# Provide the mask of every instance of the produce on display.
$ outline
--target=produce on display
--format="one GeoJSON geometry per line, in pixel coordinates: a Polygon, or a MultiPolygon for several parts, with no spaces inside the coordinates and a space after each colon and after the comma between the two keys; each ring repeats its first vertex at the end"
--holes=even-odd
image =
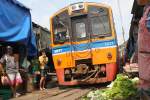
{"type": "Polygon", "coordinates": [[[134,97],[135,99],[138,93],[137,90],[137,86],[139,79],[137,78],[131,79],[127,76],[126,75],[118,74],[116,79],[115,81],[111,83],[112,84],[108,86],[109,88],[104,89],[100,89],[93,91],[89,92],[86,96],[81,99],[82,100],[131,100],[131,96],[132,98],[132,100],[134,100],[134,97]]]}

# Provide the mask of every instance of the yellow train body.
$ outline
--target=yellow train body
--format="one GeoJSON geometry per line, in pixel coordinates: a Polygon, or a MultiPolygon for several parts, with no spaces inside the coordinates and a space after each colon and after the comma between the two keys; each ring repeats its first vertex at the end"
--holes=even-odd
{"type": "MultiPolygon", "coordinates": [[[[71,85],[80,84],[79,80],[65,81],[65,75],[67,75],[64,69],[68,69],[70,74],[72,75],[73,68],[77,69],[78,64],[82,66],[84,64],[94,66],[100,66],[99,69],[104,65],[105,65],[105,72],[107,74],[104,78],[103,76],[104,80],[103,82],[112,81],[115,77],[117,70],[117,66],[118,48],[113,18],[112,14],[111,7],[108,6],[104,4],[92,3],[84,2],[86,3],[79,3],[71,5],[60,10],[52,16],[50,20],[51,25],[51,39],[52,45],[51,43],[54,65],[56,70],[59,83],[59,84],[64,85],[71,85]],[[87,26],[87,33],[91,34],[90,33],[90,26],[88,22],[89,22],[90,18],[85,14],[89,14],[89,12],[88,7],[91,6],[99,9],[100,8],[105,8],[99,10],[105,14],[105,9],[109,12],[107,12],[108,18],[108,24],[110,28],[110,32],[111,32],[109,36],[102,36],[94,38],[90,38],[93,37],[90,35],[86,38],[77,40],[73,40],[73,38],[77,36],[74,34],[78,33],[74,31],[74,24],[71,23],[79,24],[81,22],[87,23],[85,24],[86,25],[82,24],[79,26],[83,27],[87,26]],[[63,26],[64,28],[63,22],[61,22],[61,16],[65,24],[67,21],[71,24],[68,25],[68,30],[71,30],[72,35],[70,36],[68,40],[62,42],[56,43],[54,37],[55,39],[58,32],[55,31],[61,31],[66,29],[62,29],[63,26]],[[78,8],[77,12],[74,12],[73,7],[76,9],[78,8]],[[63,17],[61,14],[66,11],[66,12],[63,17]],[[65,19],[66,13],[68,17],[65,19]],[[56,30],[55,27],[60,27],[56,30]],[[110,69],[107,67],[111,66],[110,69]],[[85,60],[85,64],[83,63],[85,60]],[[55,24],[58,23],[60,24],[55,24]]],[[[97,16],[94,11],[92,16],[97,16]]],[[[95,70],[97,68],[93,67],[94,71],[95,70]]],[[[99,83],[102,81],[99,81],[95,83],[99,83]]],[[[105,25],[106,27],[107,23],[104,23],[105,25]]],[[[83,29],[81,29],[77,31],[81,31],[83,29]]],[[[78,27],[78,25],[75,26],[76,27],[78,27]]],[[[86,67],[89,68],[90,70],[90,67],[86,67]]],[[[78,76],[73,76],[76,77],[78,76]]]]}

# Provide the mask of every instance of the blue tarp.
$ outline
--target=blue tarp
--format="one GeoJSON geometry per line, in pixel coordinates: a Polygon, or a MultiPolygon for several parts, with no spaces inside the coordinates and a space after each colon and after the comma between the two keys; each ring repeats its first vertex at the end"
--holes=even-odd
{"type": "Polygon", "coordinates": [[[33,56],[36,55],[37,52],[35,36],[33,32],[32,31],[32,27],[31,18],[30,9],[27,8],[23,5],[17,1],[15,0],[0,0],[0,41],[5,42],[20,42],[24,44],[28,47],[28,51],[29,56],[33,56]]]}

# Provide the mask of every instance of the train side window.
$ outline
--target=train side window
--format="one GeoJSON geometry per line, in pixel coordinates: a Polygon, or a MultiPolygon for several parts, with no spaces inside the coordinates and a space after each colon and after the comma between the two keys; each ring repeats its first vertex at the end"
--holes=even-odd
{"type": "Polygon", "coordinates": [[[76,23],[75,27],[76,25],[76,30],[77,38],[85,38],[86,36],[86,32],[85,23],[81,22],[82,23],[76,23]]]}
{"type": "Polygon", "coordinates": [[[69,40],[69,32],[68,25],[65,20],[66,19],[55,19],[54,24],[54,43],[57,43],[55,44],[59,43],[63,43],[69,40]]]}
{"type": "Polygon", "coordinates": [[[53,29],[53,38],[54,44],[61,44],[69,41],[69,24],[68,17],[69,19],[68,10],[66,10],[62,12],[55,16],[52,21],[53,21],[52,25],[53,29]]]}

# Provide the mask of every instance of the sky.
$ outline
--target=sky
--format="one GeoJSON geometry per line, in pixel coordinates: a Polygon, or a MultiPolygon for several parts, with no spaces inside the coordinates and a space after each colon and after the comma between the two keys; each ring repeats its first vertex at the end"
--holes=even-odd
{"type": "Polygon", "coordinates": [[[69,5],[70,4],[78,2],[84,2],[82,1],[89,2],[93,2],[104,3],[110,5],[112,7],[113,15],[115,23],[116,33],[117,33],[118,43],[121,44],[123,43],[122,26],[121,28],[122,24],[125,31],[125,40],[129,39],[128,38],[130,26],[132,16],[131,11],[133,3],[134,0],[17,0],[19,1],[29,8],[31,9],[31,11],[32,21],[48,29],[50,29],[50,20],[49,22],[50,16],[51,16],[60,9],[64,7],[69,5]],[[121,16],[123,17],[120,17],[119,8],[120,5],[121,16]],[[118,5],[119,3],[119,6],[118,5]]]}

